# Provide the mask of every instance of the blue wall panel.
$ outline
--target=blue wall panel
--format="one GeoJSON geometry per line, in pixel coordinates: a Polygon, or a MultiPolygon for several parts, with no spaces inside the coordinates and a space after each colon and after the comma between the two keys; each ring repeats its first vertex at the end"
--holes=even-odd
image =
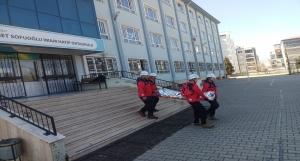
{"type": "Polygon", "coordinates": [[[58,2],[60,14],[61,17],[67,18],[75,20],[78,20],[77,6],[76,5],[75,0],[58,0],[58,2]]]}
{"type": "Polygon", "coordinates": [[[92,3],[94,2],[90,1],[77,0],[76,2],[77,2],[79,16],[79,20],[83,22],[92,23],[90,24],[95,24],[95,18],[93,13],[94,9],[94,7],[92,3]]]}
{"type": "Polygon", "coordinates": [[[63,32],[69,34],[78,35],[82,35],[81,30],[81,29],[80,25],[78,21],[66,19],[62,18],[62,20],[63,32]]]}
{"type": "Polygon", "coordinates": [[[10,25],[8,24],[10,24],[8,12],[7,7],[8,6],[0,4],[0,24],[10,25]]]}
{"type": "Polygon", "coordinates": [[[6,4],[7,3],[6,0],[0,0],[0,4],[6,4]]]}
{"type": "Polygon", "coordinates": [[[49,14],[59,16],[59,11],[58,7],[57,0],[37,0],[35,1],[36,5],[36,8],[38,12],[40,12],[49,14]]]}
{"type": "Polygon", "coordinates": [[[35,10],[34,0],[8,0],[8,3],[9,5],[18,7],[30,10],[34,10],[33,11],[35,10]]]}
{"type": "Polygon", "coordinates": [[[95,26],[90,24],[85,23],[81,23],[81,27],[83,36],[97,38],[99,37],[97,36],[98,34],[97,28],[93,27],[95,26]]]}
{"type": "Polygon", "coordinates": [[[28,28],[39,29],[39,25],[38,24],[36,12],[19,8],[11,7],[9,7],[10,13],[11,25],[16,26],[24,27],[28,28]]]}
{"type": "Polygon", "coordinates": [[[71,34],[90,37],[96,38],[100,38],[97,22],[94,4],[93,0],[0,0],[0,24],[9,25],[42,30],[62,33],[71,34]]]}
{"type": "Polygon", "coordinates": [[[50,15],[41,13],[38,13],[38,17],[40,26],[40,29],[43,30],[55,32],[61,32],[59,33],[63,32],[62,28],[61,21],[60,17],[50,15]]]}

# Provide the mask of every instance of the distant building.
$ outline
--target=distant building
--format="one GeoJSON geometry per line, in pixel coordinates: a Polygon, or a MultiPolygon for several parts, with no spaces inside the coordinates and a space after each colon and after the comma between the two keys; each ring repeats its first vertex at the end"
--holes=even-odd
{"type": "Polygon", "coordinates": [[[300,57],[300,36],[290,38],[281,40],[281,45],[280,43],[281,50],[283,54],[286,65],[288,67],[287,61],[288,62],[289,62],[291,70],[296,69],[296,59],[300,57]]]}
{"type": "Polygon", "coordinates": [[[270,67],[274,69],[285,69],[286,67],[285,55],[282,54],[282,52],[280,44],[275,44],[274,47],[274,52],[270,52],[270,67]]]}
{"type": "Polygon", "coordinates": [[[234,74],[235,73],[240,73],[240,70],[237,57],[236,51],[236,47],[232,38],[231,37],[230,32],[221,32],[220,34],[220,38],[222,49],[222,51],[224,58],[227,57],[233,66],[235,70],[234,74]]]}
{"type": "Polygon", "coordinates": [[[248,71],[249,72],[256,72],[258,70],[258,66],[259,58],[256,53],[256,49],[252,47],[253,48],[243,48],[239,47],[236,49],[237,55],[237,56],[239,64],[240,72],[243,73],[247,73],[247,69],[248,71]]]}

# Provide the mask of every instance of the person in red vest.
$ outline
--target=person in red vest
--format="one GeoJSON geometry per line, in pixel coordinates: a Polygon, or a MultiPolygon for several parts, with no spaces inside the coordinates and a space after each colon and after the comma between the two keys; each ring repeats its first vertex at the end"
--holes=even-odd
{"type": "Polygon", "coordinates": [[[189,80],[186,84],[189,91],[189,95],[186,96],[187,101],[192,107],[194,111],[194,125],[199,125],[206,128],[212,128],[213,126],[212,124],[208,123],[207,122],[207,111],[205,107],[199,102],[203,100],[209,101],[208,100],[206,96],[205,96],[197,84],[196,84],[199,78],[199,76],[195,74],[191,74],[190,76],[189,74],[189,80]],[[199,119],[201,119],[201,122],[199,122],[199,119]]]}
{"type": "Polygon", "coordinates": [[[208,112],[208,119],[213,120],[217,120],[219,119],[215,117],[215,113],[217,108],[219,107],[219,103],[217,101],[217,87],[214,82],[215,82],[216,78],[216,76],[215,75],[210,73],[211,74],[207,74],[207,76],[206,80],[204,80],[203,88],[202,91],[205,92],[211,91],[215,93],[215,97],[214,100],[208,101],[210,103],[210,107],[207,112],[208,112]]]}
{"type": "Polygon", "coordinates": [[[151,86],[153,96],[154,104],[154,112],[160,111],[159,110],[155,108],[159,100],[159,95],[158,88],[157,88],[155,80],[157,76],[156,73],[150,73],[149,77],[149,81],[151,86]]]}
{"type": "Polygon", "coordinates": [[[144,102],[144,107],[138,112],[142,117],[146,117],[146,116],[145,112],[148,111],[148,118],[151,119],[157,119],[159,118],[153,115],[154,107],[154,102],[152,94],[152,91],[150,83],[148,79],[149,79],[149,74],[147,71],[143,71],[140,73],[140,77],[138,78],[137,79],[138,95],[140,99],[144,102]]]}

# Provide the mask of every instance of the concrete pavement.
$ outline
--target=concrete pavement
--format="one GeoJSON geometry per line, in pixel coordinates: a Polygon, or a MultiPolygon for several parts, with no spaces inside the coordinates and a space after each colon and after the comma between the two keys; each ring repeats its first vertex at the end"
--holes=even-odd
{"type": "Polygon", "coordinates": [[[220,119],[219,121],[210,121],[216,126],[212,129],[206,129],[192,124],[177,132],[145,153],[137,157],[134,161],[146,161],[150,160],[159,161],[194,161],[204,160],[211,161],[239,161],[243,160],[272,161],[291,161],[300,160],[300,130],[299,126],[300,120],[300,75],[277,75],[279,76],[260,77],[250,78],[250,84],[247,79],[230,79],[217,82],[220,107],[217,111],[216,117],[220,119]]]}

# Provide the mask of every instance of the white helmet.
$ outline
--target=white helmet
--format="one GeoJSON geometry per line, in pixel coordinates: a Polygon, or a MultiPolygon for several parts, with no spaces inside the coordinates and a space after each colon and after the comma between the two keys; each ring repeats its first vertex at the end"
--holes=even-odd
{"type": "Polygon", "coordinates": [[[155,73],[150,73],[149,77],[150,76],[155,77],[158,75],[155,73]]]}
{"type": "Polygon", "coordinates": [[[190,74],[188,78],[189,78],[189,80],[195,79],[199,79],[199,76],[196,74],[190,74]]]}
{"type": "Polygon", "coordinates": [[[140,76],[148,76],[150,74],[146,71],[141,71],[140,76]]]}
{"type": "Polygon", "coordinates": [[[214,74],[210,73],[208,75],[207,73],[207,78],[216,78],[216,76],[214,74]]]}

